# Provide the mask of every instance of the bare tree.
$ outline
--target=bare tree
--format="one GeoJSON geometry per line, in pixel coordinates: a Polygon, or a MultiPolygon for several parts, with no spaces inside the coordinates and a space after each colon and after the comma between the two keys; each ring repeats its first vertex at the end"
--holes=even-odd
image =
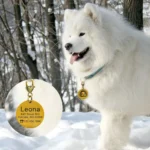
{"type": "Polygon", "coordinates": [[[74,1],[75,0],[65,0],[64,5],[65,5],[65,9],[75,9],[76,7],[74,1]]]}
{"type": "Polygon", "coordinates": [[[9,36],[9,46],[6,40],[6,38],[4,38],[4,34],[5,35],[1,29],[0,36],[1,40],[0,44],[2,47],[2,48],[6,50],[9,57],[15,64],[16,65],[17,73],[19,81],[21,81],[21,75],[20,71],[19,60],[18,60],[16,52],[15,47],[13,40],[13,38],[10,27],[8,22],[6,10],[4,2],[4,0],[1,0],[2,7],[3,11],[3,15],[0,15],[1,26],[3,30],[4,29],[6,32],[8,38],[9,36]],[[10,54],[13,53],[13,56],[10,54]]]}
{"type": "Polygon", "coordinates": [[[32,78],[38,78],[38,72],[37,68],[36,59],[34,61],[30,55],[29,55],[27,50],[28,50],[27,44],[25,38],[23,30],[24,31],[22,24],[21,8],[20,7],[20,0],[15,0],[14,2],[14,6],[15,18],[17,29],[16,27],[17,32],[17,36],[19,43],[20,48],[22,52],[23,57],[24,57],[25,62],[28,66],[32,75],[32,78]]]}
{"type": "Polygon", "coordinates": [[[143,29],[143,0],[124,0],[123,7],[123,13],[125,17],[125,19],[126,17],[128,21],[138,29],[141,30],[143,29]]]}
{"type": "Polygon", "coordinates": [[[60,54],[60,50],[58,46],[58,41],[57,37],[55,21],[56,21],[54,13],[54,1],[52,0],[46,0],[45,3],[46,3],[46,7],[45,11],[47,24],[47,33],[48,31],[47,39],[50,51],[50,63],[51,67],[50,71],[51,75],[51,80],[52,84],[56,89],[59,93],[61,95],[62,95],[61,90],[61,73],[60,54]]]}
{"type": "Polygon", "coordinates": [[[107,7],[107,0],[97,0],[98,5],[105,7],[107,7]]]}

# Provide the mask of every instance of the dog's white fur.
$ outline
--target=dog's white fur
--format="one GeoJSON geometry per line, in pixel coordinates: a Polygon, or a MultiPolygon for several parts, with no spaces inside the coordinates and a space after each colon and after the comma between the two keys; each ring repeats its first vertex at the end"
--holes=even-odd
{"type": "MultiPolygon", "coordinates": [[[[101,139],[100,150],[120,150],[125,145],[128,140],[130,129],[130,124],[133,117],[137,115],[150,114],[150,39],[142,32],[135,29],[127,23],[117,14],[113,12],[97,6],[93,4],[87,3],[84,8],[78,11],[76,10],[66,10],[64,18],[65,20],[65,27],[63,37],[63,46],[68,42],[73,44],[71,51],[74,52],[80,52],[89,45],[90,50],[83,59],[75,62],[70,67],[79,79],[78,85],[81,89],[80,77],[81,78],[92,73],[104,65],[105,66],[102,72],[97,74],[93,78],[86,80],[85,87],[89,92],[89,96],[86,102],[101,112],[102,116],[101,131],[102,132],[101,139]],[[84,32],[85,36],[79,37],[79,32],[84,32]]],[[[71,55],[64,48],[64,52],[67,60],[69,62],[71,55]]]]}

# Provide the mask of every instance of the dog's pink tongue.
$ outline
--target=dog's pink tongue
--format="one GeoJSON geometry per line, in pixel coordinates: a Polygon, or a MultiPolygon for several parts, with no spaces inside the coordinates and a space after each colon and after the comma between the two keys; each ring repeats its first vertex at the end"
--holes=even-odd
{"type": "Polygon", "coordinates": [[[78,59],[78,54],[74,54],[71,56],[70,63],[73,64],[74,62],[75,61],[78,59]]]}

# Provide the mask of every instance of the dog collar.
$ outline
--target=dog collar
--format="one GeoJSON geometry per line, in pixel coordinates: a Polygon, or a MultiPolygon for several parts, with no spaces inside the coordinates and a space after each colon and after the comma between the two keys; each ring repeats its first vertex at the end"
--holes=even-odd
{"type": "Polygon", "coordinates": [[[85,80],[93,78],[93,77],[103,70],[103,69],[105,65],[103,66],[91,74],[87,76],[84,77],[85,80]]]}
{"type": "Polygon", "coordinates": [[[87,76],[85,76],[83,81],[81,81],[81,85],[82,87],[78,92],[78,98],[82,100],[85,100],[88,96],[88,90],[84,88],[85,84],[85,80],[93,78],[93,77],[103,70],[104,66],[103,66],[91,74],[87,76]]]}

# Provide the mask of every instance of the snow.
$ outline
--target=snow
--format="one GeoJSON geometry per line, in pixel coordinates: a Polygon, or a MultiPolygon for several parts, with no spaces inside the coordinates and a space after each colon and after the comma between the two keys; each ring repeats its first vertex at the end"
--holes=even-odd
{"type": "Polygon", "coordinates": [[[147,29],[145,26],[144,31],[145,33],[150,36],[150,28],[148,27],[147,29]]]}
{"type": "MultiPolygon", "coordinates": [[[[0,150],[98,150],[97,146],[99,142],[100,138],[100,127],[99,129],[101,117],[99,113],[92,112],[86,113],[81,113],[77,112],[71,113],[63,113],[62,119],[61,120],[59,124],[55,130],[50,133],[48,133],[48,135],[41,137],[32,138],[21,135],[12,129],[6,120],[4,110],[0,109],[0,150]]],[[[126,150],[150,150],[150,118],[148,117],[141,116],[135,118],[132,125],[130,140],[129,144],[123,149],[126,150]]]]}
{"type": "Polygon", "coordinates": [[[44,7],[46,7],[46,4],[41,5],[44,7]]]}
{"type": "Polygon", "coordinates": [[[48,8],[48,11],[49,13],[52,12],[52,8],[48,8]]]}

